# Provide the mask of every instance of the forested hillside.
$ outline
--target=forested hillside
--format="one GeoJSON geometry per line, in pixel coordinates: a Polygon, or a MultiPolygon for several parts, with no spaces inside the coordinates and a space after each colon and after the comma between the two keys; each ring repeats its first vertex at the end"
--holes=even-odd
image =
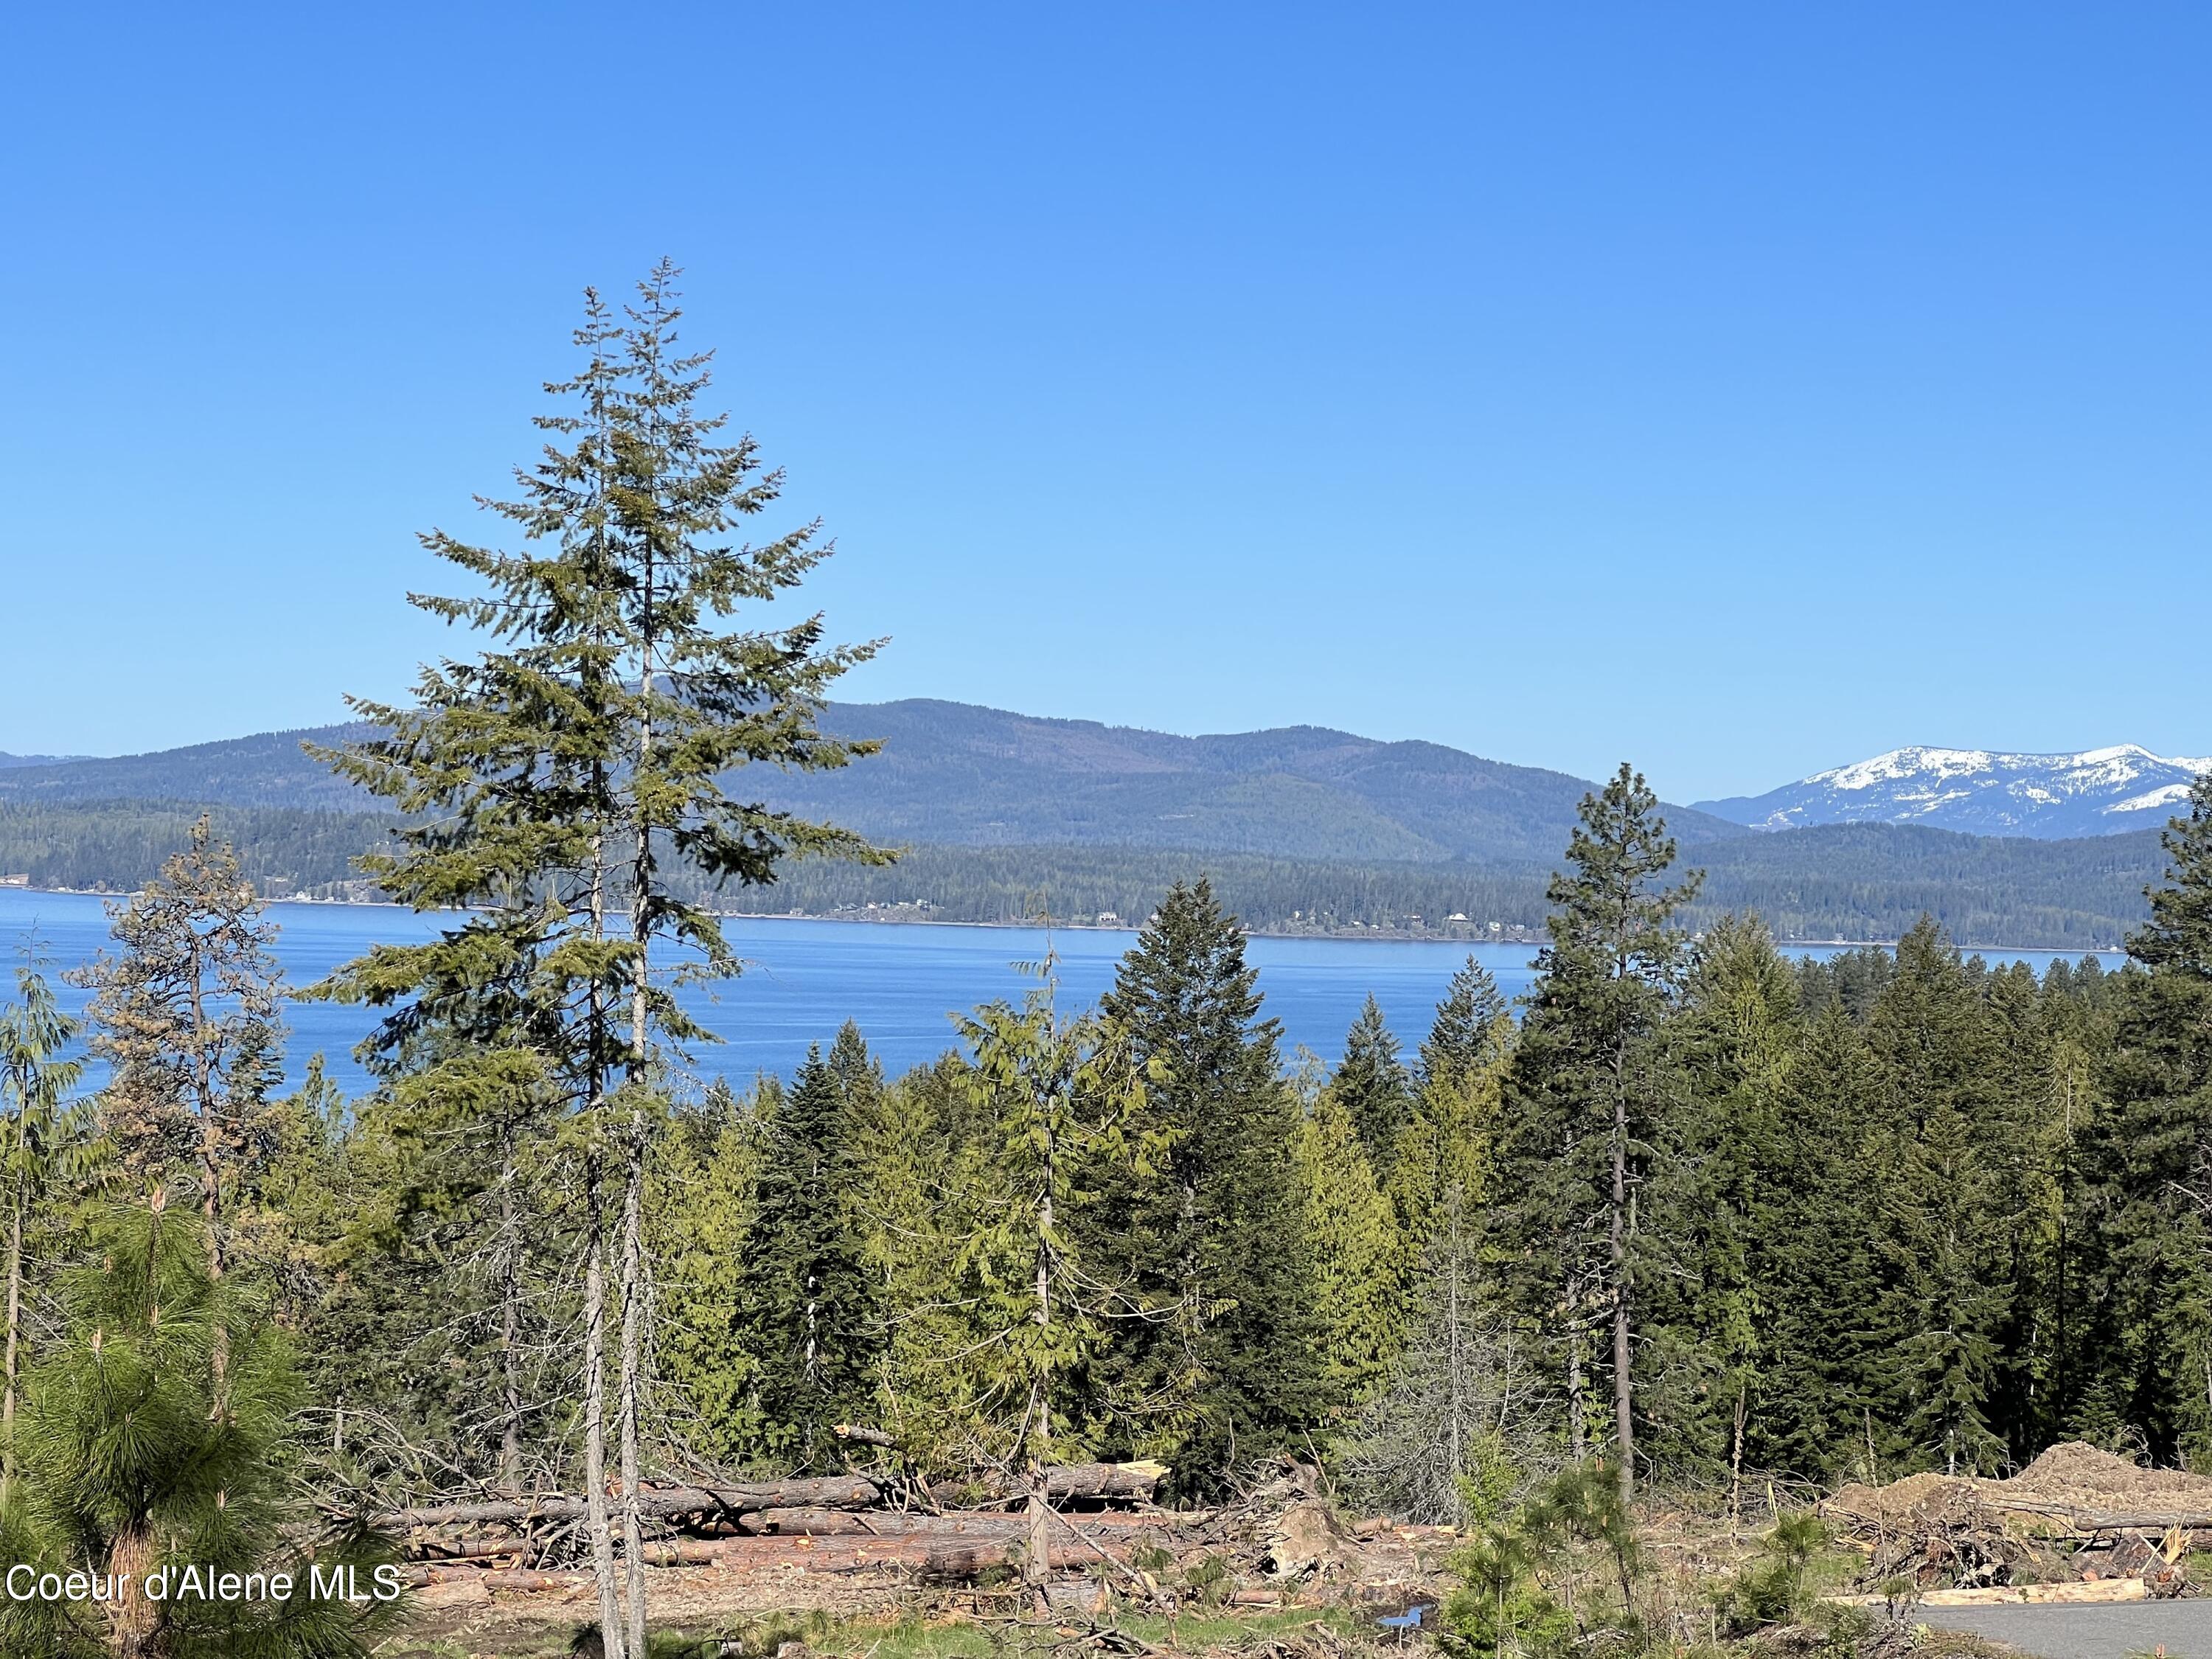
{"type": "Polygon", "coordinates": [[[240,807],[187,802],[129,800],[27,805],[0,802],[0,875],[26,877],[29,885],[40,888],[126,891],[142,885],[188,842],[192,825],[204,813],[211,817],[218,835],[237,849],[243,872],[262,894],[270,896],[369,890],[360,881],[354,862],[384,840],[394,818],[373,812],[274,807],[240,807]]]}
{"type": "MultiPolygon", "coordinates": [[[[1433,744],[1383,743],[1310,726],[1200,738],[1033,717],[949,702],[920,700],[876,705],[828,705],[821,716],[825,732],[884,745],[866,778],[757,769],[744,782],[767,805],[809,816],[831,816],[878,840],[959,845],[1146,847],[1229,852],[1345,863],[1542,860],[1562,845],[1587,782],[1559,773],[1501,764],[1433,744]]],[[[0,775],[0,803],[49,804],[154,799],[357,811],[374,804],[305,749],[359,740],[367,730],[357,726],[271,733],[136,757],[25,766],[0,775]]],[[[1739,825],[1672,807],[1679,829],[1704,839],[1747,835],[1739,825]]]]}
{"type": "Polygon", "coordinates": [[[356,726],[332,726],[258,734],[136,756],[30,762],[0,771],[0,803],[82,805],[108,802],[188,801],[226,806],[275,806],[359,811],[372,804],[355,787],[313,760],[302,749],[302,742],[343,742],[362,734],[356,726]]]}
{"type": "MultiPolygon", "coordinates": [[[[919,845],[902,847],[897,863],[882,867],[809,860],[782,866],[771,885],[717,894],[706,880],[677,878],[689,896],[734,908],[817,915],[889,915],[912,921],[1014,923],[1043,914],[1085,921],[1103,912],[1141,921],[1173,884],[1206,875],[1249,928],[1268,933],[1374,931],[1429,937],[1520,937],[1540,928],[1550,863],[1359,862],[1122,847],[919,845]]],[[[1973,837],[1908,826],[1830,826],[1690,846],[1684,858],[1709,872],[1705,891],[1685,915],[1700,927],[1729,910],[1758,910],[1785,939],[1894,940],[1926,914],[1968,944],[2074,950],[2112,947],[2147,914],[2142,895],[2160,868],[2155,833],[2057,842],[1973,837]]],[[[0,874],[25,874],[33,886],[124,890],[144,883],[185,840],[198,805],[134,802],[28,806],[0,802],[0,874]]],[[[396,819],[376,814],[219,806],[208,810],[261,890],[272,896],[373,896],[353,861],[384,840],[396,819]]]]}

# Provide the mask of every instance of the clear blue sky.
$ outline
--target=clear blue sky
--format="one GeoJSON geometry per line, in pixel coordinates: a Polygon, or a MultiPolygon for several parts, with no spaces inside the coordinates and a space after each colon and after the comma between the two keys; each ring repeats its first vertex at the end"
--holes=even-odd
{"type": "Polygon", "coordinates": [[[2212,14],[2199,6],[333,6],[18,9],[0,75],[8,345],[0,412],[0,750],[121,752],[336,718],[343,691],[392,695],[443,641],[399,596],[441,581],[412,532],[473,526],[467,502],[528,453],[538,381],[563,369],[579,288],[624,283],[665,252],[687,266],[693,340],[720,349],[720,392],[842,550],[813,590],[844,636],[895,636],[853,696],[933,696],[1191,732],[1314,721],[1594,775],[1630,757],[1674,799],[1759,788],[1904,743],[2212,752],[2209,355],[2212,14]]]}

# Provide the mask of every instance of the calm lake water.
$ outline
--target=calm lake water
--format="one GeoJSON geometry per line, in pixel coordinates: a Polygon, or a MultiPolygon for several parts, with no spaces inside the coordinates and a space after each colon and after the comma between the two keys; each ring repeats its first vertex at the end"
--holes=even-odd
{"type": "MultiPolygon", "coordinates": [[[[955,1041],[950,1013],[1000,997],[1017,1000],[1031,984],[1012,965],[1042,955],[1047,938],[1041,930],[732,918],[725,930],[747,966],[741,978],[713,988],[685,988],[679,999],[697,1020],[725,1040],[696,1052],[697,1073],[747,1083],[762,1070],[787,1075],[813,1042],[827,1044],[845,1018],[856,1019],[871,1046],[892,1072],[935,1058],[955,1041]]],[[[1529,986],[1534,947],[1432,942],[1253,939],[1248,947],[1269,1013],[1283,1024],[1286,1056],[1302,1046],[1333,1061],[1366,995],[1373,994],[1409,1054],[1425,1033],[1452,972],[1472,953],[1511,997],[1529,986]]],[[[268,912],[279,931],[275,951],[291,985],[307,985],[375,943],[401,943],[434,936],[441,921],[390,907],[273,903],[268,912]]],[[[29,943],[58,971],[82,963],[109,945],[103,902],[91,896],[0,890],[0,997],[12,994],[14,969],[29,943]]],[[[287,1010],[293,1075],[319,1050],[334,1079],[350,1094],[368,1087],[350,1051],[375,1023],[368,1010],[302,1002],[287,1010]]],[[[1062,996],[1070,1006],[1093,1001],[1112,981],[1115,962],[1135,940],[1133,933],[1080,930],[1055,933],[1062,996]]],[[[2054,953],[2017,951],[2040,971],[2054,953]]],[[[66,1006],[81,1009],[87,994],[64,988],[66,1006]]]]}

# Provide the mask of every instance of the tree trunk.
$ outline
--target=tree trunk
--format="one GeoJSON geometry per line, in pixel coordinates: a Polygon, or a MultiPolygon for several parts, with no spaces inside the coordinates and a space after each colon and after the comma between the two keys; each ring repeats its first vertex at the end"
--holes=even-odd
{"type": "Polygon", "coordinates": [[[586,1422],[585,1498],[605,1659],[624,1659],[625,1623],[617,1578],[606,1498],[605,1381],[605,1231],[602,1215],[599,1156],[595,1148],[587,1154],[586,1188],[587,1249],[585,1283],[584,1404],[586,1422]]]}
{"type": "Polygon", "coordinates": [[[1571,1460],[1579,1466],[1588,1456],[1583,1338],[1579,1313],[1579,1278],[1571,1267],[1567,1279],[1565,1311],[1568,1341],[1567,1384],[1571,1460]]]}
{"type": "Polygon", "coordinates": [[[1735,1405],[1730,1463],[1730,1484],[1729,1512],[1732,1532],[1740,1525],[1741,1474],[1746,1430],[1747,1401],[1745,1384],[1740,1379],[1738,1393],[1735,1405]]]}
{"type": "Polygon", "coordinates": [[[637,1659],[646,1655],[646,1597],[640,1510],[640,1429],[643,1315],[647,1293],[643,1261],[642,1218],[645,1133],[642,1114],[633,1109],[630,1120],[623,1223],[623,1323],[621,1334],[619,1422],[623,1534],[627,1570],[628,1630],[631,1654],[637,1659]]]}
{"type": "MultiPolygon", "coordinates": [[[[1030,1400],[1026,1468],[1028,1539],[1023,1573],[1025,1582],[1040,1589],[1050,1575],[1050,1526],[1049,1479],[1051,1364],[1046,1358],[1040,1363],[1030,1400]]],[[[1056,1176],[1056,1149],[1050,1129],[1047,1131],[1042,1193],[1038,1207],[1039,1236],[1036,1261],[1036,1324],[1048,1332],[1052,1324],[1052,1235],[1054,1222],[1054,1186],[1056,1176]]]]}
{"type": "Polygon", "coordinates": [[[520,1308],[519,1237],[520,1212],[514,1188],[518,1175],[513,1121],[502,1124],[501,1185],[501,1353],[503,1394],[503,1419],[500,1462],[501,1484],[503,1491],[518,1493],[522,1490],[520,1429],[522,1411],[520,1375],[520,1308]]]}
{"type": "MultiPolygon", "coordinates": [[[[586,1502],[595,1583],[599,1604],[603,1659],[628,1659],[623,1594],[616,1575],[606,1486],[605,1412],[607,1247],[598,1136],[606,1097],[609,1016],[599,977],[589,981],[586,1040],[590,1046],[586,1120],[586,1200],[587,1237],[585,1307],[586,1502]]],[[[606,936],[606,871],[604,830],[595,830],[592,838],[591,933],[595,944],[606,936]]],[[[593,763],[592,799],[604,803],[609,788],[604,764],[593,763]]]]}
{"type": "MultiPolygon", "coordinates": [[[[200,1121],[199,1153],[202,1183],[202,1211],[208,1231],[207,1243],[210,1279],[221,1279],[224,1263],[219,1230],[221,1210],[219,1187],[221,1134],[219,1104],[211,1070],[212,1060],[204,1041],[206,1025],[200,957],[195,949],[190,957],[189,1002],[193,1036],[193,1079],[200,1121]]],[[[218,1329],[215,1340],[214,1366],[219,1386],[225,1355],[222,1331],[218,1329]]]]}
{"type": "Polygon", "coordinates": [[[1449,1477],[1455,1486],[1465,1472],[1462,1436],[1465,1382],[1460,1284],[1462,1194],[1455,1184],[1448,1195],[1449,1226],[1449,1236],[1448,1328],[1449,1401],[1448,1450],[1449,1477]]]}
{"type": "Polygon", "coordinates": [[[1627,1104],[1625,1058],[1617,1053],[1613,1140],[1611,1149],[1611,1188],[1609,1252],[1612,1276],[1612,1310],[1613,1389],[1619,1467],[1615,1475],[1624,1510],[1632,1502],[1634,1489],[1634,1443],[1631,1363],[1630,1299],[1627,1261],[1627,1104]]]}
{"type": "MultiPolygon", "coordinates": [[[[224,1270],[224,1255],[221,1238],[220,1165],[221,1128],[217,1098],[211,1071],[212,1060],[204,1039],[206,1029],[200,957],[196,947],[191,953],[189,999],[194,1042],[194,1079],[200,1118],[199,1156],[202,1185],[202,1210],[207,1234],[206,1245],[210,1279],[219,1285],[224,1270]]],[[[210,1335],[210,1360],[215,1398],[218,1409],[225,1398],[228,1333],[218,1314],[210,1335]]]]}
{"type": "MultiPolygon", "coordinates": [[[[889,1493],[866,1477],[854,1476],[709,1486],[692,1486],[649,1490],[641,1495],[641,1513],[660,1519],[689,1516],[733,1516],[781,1509],[833,1508],[863,1510],[886,1502],[889,1493]]],[[[380,1524],[397,1529],[571,1521],[589,1516],[589,1494],[556,1494],[529,1498],[434,1504],[393,1511],[380,1517],[380,1524]]]]}
{"type": "Polygon", "coordinates": [[[17,1400],[17,1382],[23,1266],[24,1194],[22,1176],[19,1172],[13,1186],[9,1245],[9,1265],[4,1365],[4,1405],[0,1405],[0,1443],[4,1443],[4,1463],[0,1465],[0,1509],[3,1509],[10,1494],[16,1462],[14,1433],[17,1400]]]}
{"type": "Polygon", "coordinates": [[[637,1097],[647,1085],[650,947],[652,938],[649,903],[653,891],[653,826],[641,788],[652,763],[654,726],[651,703],[656,666],[656,579],[653,541],[644,538],[637,768],[631,782],[632,872],[630,921],[634,949],[627,1085],[632,1097],[623,1202],[622,1274],[623,1323],[619,1365],[619,1448],[623,1486],[622,1517],[628,1578],[628,1631],[632,1659],[646,1659],[646,1597],[639,1514],[641,1390],[646,1291],[641,1223],[645,1160],[645,1124],[637,1097]]]}

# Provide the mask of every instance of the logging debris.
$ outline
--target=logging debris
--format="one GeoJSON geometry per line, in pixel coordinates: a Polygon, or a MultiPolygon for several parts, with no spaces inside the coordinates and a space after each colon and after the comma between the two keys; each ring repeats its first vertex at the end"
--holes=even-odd
{"type": "Polygon", "coordinates": [[[2183,1564],[2191,1548],[2212,1543],[2212,1480],[2179,1471],[2148,1469],[2077,1441],[2051,1447],[2017,1474],[2004,1480],[1920,1474],[1881,1486],[1847,1485],[1820,1508],[1868,1559],[1860,1583],[1876,1586],[1902,1578],[1919,1590],[1991,1589],[2027,1584],[2137,1578],[2154,1597],[2195,1595],[2183,1564]]]}
{"type": "MultiPolygon", "coordinates": [[[[1230,1504],[1207,1510],[1163,1510],[1151,1501],[1168,1469],[1156,1463],[1072,1465],[1048,1472],[1055,1505],[1048,1565],[1054,1571],[1107,1581],[1141,1598],[1213,1601],[1423,1583],[1458,1540],[1449,1529],[1340,1522],[1322,1492],[1317,1469],[1285,1461],[1269,1479],[1230,1504]]],[[[647,1565],[769,1576],[893,1574],[907,1581],[948,1585],[971,1584],[1024,1565],[1030,1524],[1003,1481],[988,1477],[916,1487],[858,1475],[758,1483],[692,1482],[647,1489],[640,1505],[648,1524],[641,1554],[647,1565]]],[[[573,1590],[585,1498],[566,1493],[421,1504],[388,1513],[385,1522],[400,1534],[418,1584],[573,1590]]]]}

